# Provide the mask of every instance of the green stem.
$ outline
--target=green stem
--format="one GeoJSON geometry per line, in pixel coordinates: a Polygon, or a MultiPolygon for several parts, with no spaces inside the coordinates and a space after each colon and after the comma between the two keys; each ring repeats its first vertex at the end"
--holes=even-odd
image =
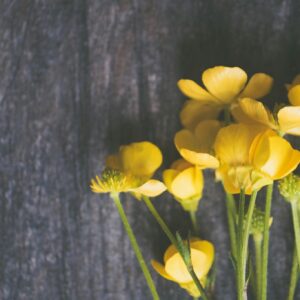
{"type": "Polygon", "coordinates": [[[245,223],[243,223],[244,219],[242,217],[244,213],[245,196],[243,191],[241,191],[241,201],[240,205],[242,207],[239,212],[239,240],[238,267],[238,300],[247,299],[246,279],[246,275],[247,257],[248,251],[249,235],[251,224],[257,193],[257,191],[253,191],[251,196],[249,205],[246,217],[245,223]]]}
{"type": "Polygon", "coordinates": [[[156,209],[153,205],[149,197],[143,196],[143,199],[147,207],[161,227],[164,232],[167,236],[173,245],[175,246],[182,257],[183,260],[186,265],[187,269],[191,276],[197,288],[200,293],[203,300],[208,300],[208,298],[203,287],[200,282],[193,269],[193,268],[192,264],[188,265],[183,254],[180,250],[176,239],[164,221],[161,217],[156,209]]]}
{"type": "Polygon", "coordinates": [[[129,223],[123,208],[118,193],[110,193],[111,197],[114,201],[115,204],[117,208],[125,229],[127,233],[134,251],[137,259],[142,270],[147,283],[152,295],[153,299],[158,300],[160,299],[148,268],[145,262],[133,232],[131,227],[129,223]]]}
{"type": "Polygon", "coordinates": [[[243,298],[243,279],[242,264],[243,266],[242,259],[242,239],[244,224],[244,220],[245,200],[245,194],[243,190],[241,190],[240,194],[239,205],[238,222],[237,243],[237,258],[236,275],[237,285],[237,296],[238,300],[242,300],[243,298]]]}
{"type": "Polygon", "coordinates": [[[297,252],[296,245],[294,246],[293,255],[293,259],[291,273],[290,280],[289,291],[287,300],[294,300],[294,296],[297,284],[299,273],[298,261],[297,256],[297,252]]]}
{"type": "Polygon", "coordinates": [[[190,216],[193,227],[193,229],[196,235],[198,234],[199,230],[197,222],[196,211],[189,211],[190,216]]]}
{"type": "Polygon", "coordinates": [[[273,189],[273,183],[269,185],[268,184],[266,195],[265,211],[264,222],[263,242],[262,249],[262,270],[261,291],[261,300],[266,300],[267,298],[267,285],[268,263],[269,241],[269,223],[271,210],[271,206],[273,189]]]}
{"type": "Polygon", "coordinates": [[[295,241],[296,248],[298,260],[299,267],[300,265],[300,227],[298,211],[298,202],[299,201],[295,200],[291,202],[292,214],[293,218],[293,222],[295,241]]]}
{"type": "Polygon", "coordinates": [[[256,283],[255,282],[256,285],[256,298],[257,300],[260,299],[261,291],[261,279],[262,275],[261,271],[262,261],[262,234],[260,233],[258,234],[253,235],[254,246],[255,248],[255,263],[256,279],[255,277],[256,283]]]}
{"type": "Polygon", "coordinates": [[[237,246],[236,223],[236,208],[233,196],[232,194],[226,193],[226,201],[227,215],[229,231],[231,247],[231,250],[232,256],[236,262],[237,256],[237,246]]]}

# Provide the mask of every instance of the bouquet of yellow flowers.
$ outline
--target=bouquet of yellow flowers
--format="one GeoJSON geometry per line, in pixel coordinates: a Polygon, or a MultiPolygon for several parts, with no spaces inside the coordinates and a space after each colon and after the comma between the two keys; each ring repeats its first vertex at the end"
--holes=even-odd
{"type": "Polygon", "coordinates": [[[195,299],[201,298],[207,300],[213,296],[215,278],[213,270],[215,248],[213,244],[199,237],[196,215],[204,186],[203,169],[211,169],[215,171],[216,184],[221,184],[224,189],[224,199],[227,208],[228,232],[231,248],[231,259],[235,273],[237,300],[246,300],[250,289],[257,300],[267,300],[267,280],[269,237],[270,227],[272,223],[271,208],[274,181],[279,181],[279,190],[285,200],[291,204],[295,237],[295,244],[288,299],[293,299],[300,265],[300,225],[299,221],[300,189],[300,178],[292,173],[300,162],[300,151],[294,149],[286,138],[287,134],[300,136],[300,75],[296,76],[292,83],[286,85],[289,105],[277,104],[272,111],[258,100],[266,96],[272,88],[273,78],[263,73],[254,74],[248,81],[247,73],[238,67],[217,66],[204,71],[202,75],[203,87],[191,80],[185,79],[179,80],[178,87],[187,98],[180,113],[180,118],[183,128],[174,135],[174,144],[181,157],[162,173],[162,181],[153,178],[155,171],[161,166],[163,157],[159,148],[151,142],[144,141],[121,146],[118,153],[108,156],[102,173],[91,180],[91,190],[96,193],[109,193],[117,208],[154,300],[160,298],[152,278],[148,263],[144,259],[126,215],[119,197],[120,193],[129,193],[135,198],[145,204],[172,244],[166,249],[162,262],[151,260],[152,268],[166,279],[175,282],[195,299]],[[184,238],[177,232],[172,232],[150,199],[168,191],[189,215],[193,226],[193,232],[184,238]],[[257,193],[265,193],[264,211],[256,206],[257,193]],[[254,249],[249,246],[249,239],[253,239],[254,249]]]}

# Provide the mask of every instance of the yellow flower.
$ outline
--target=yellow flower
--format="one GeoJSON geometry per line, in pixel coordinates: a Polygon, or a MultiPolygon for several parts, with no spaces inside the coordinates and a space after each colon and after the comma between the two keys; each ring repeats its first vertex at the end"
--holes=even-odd
{"type": "Polygon", "coordinates": [[[204,180],[202,172],[199,167],[192,165],[184,160],[182,159],[176,161],[172,164],[170,169],[165,170],[163,173],[163,179],[166,186],[168,190],[182,206],[186,211],[196,211],[201,198],[204,184],[204,180]]]}
{"type": "Polygon", "coordinates": [[[216,137],[215,146],[216,154],[220,162],[220,166],[217,172],[217,177],[222,180],[226,191],[233,194],[240,193],[241,189],[245,190],[246,194],[250,194],[255,190],[259,189],[264,186],[270,184],[273,180],[277,180],[286,176],[296,168],[300,161],[300,152],[293,149],[287,141],[280,137],[272,130],[264,130],[260,127],[251,126],[243,124],[234,124],[221,129],[216,137]]]}
{"type": "Polygon", "coordinates": [[[149,142],[140,142],[122,146],[120,148],[118,154],[108,156],[106,162],[106,168],[102,173],[101,177],[96,176],[91,182],[90,186],[93,192],[97,193],[120,192],[131,192],[135,194],[138,199],[140,195],[143,195],[153,197],[157,196],[166,190],[166,188],[164,184],[158,180],[150,179],[156,170],[158,169],[162,162],[162,154],[158,147],[149,142]]]}
{"type": "MultiPolygon", "coordinates": [[[[285,134],[300,135],[300,106],[287,106],[280,109],[274,116],[267,107],[266,107],[260,102],[250,98],[242,98],[238,103],[238,105],[234,106],[231,111],[235,119],[239,122],[251,125],[251,124],[255,124],[263,126],[275,130],[282,135],[285,134]]],[[[300,97],[299,100],[300,103],[300,97]]]]}
{"type": "MultiPolygon", "coordinates": [[[[164,255],[164,265],[163,265],[153,259],[151,263],[154,269],[162,276],[167,279],[175,282],[179,284],[182,288],[186,289],[188,293],[194,297],[200,297],[200,294],[191,277],[182,258],[174,245],[169,246],[164,255]]],[[[213,263],[214,259],[214,248],[213,244],[207,241],[194,238],[190,240],[190,248],[192,264],[195,272],[202,285],[205,287],[206,277],[213,263]]]]}
{"type": "Polygon", "coordinates": [[[215,138],[218,132],[221,127],[221,123],[215,120],[206,120],[208,121],[203,121],[198,124],[193,132],[187,129],[184,129],[176,133],[174,140],[175,145],[181,156],[186,160],[192,164],[196,165],[203,169],[206,168],[217,168],[219,164],[218,160],[213,156],[212,151],[212,147],[214,143],[215,138]]]}
{"type": "Polygon", "coordinates": [[[273,84],[273,80],[269,75],[262,73],[255,73],[250,79],[246,86],[247,75],[240,67],[230,67],[219,66],[205,70],[202,75],[202,80],[206,90],[192,80],[184,79],[179,80],[178,85],[183,94],[187,96],[190,100],[187,101],[182,110],[180,115],[181,121],[184,127],[191,129],[200,121],[210,119],[216,118],[221,110],[232,105],[234,103],[241,97],[251,97],[259,99],[268,94],[273,84]]]}

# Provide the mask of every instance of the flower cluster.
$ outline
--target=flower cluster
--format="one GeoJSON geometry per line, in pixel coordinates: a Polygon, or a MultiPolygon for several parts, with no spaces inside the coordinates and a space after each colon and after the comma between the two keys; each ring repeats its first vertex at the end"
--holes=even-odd
{"type": "MultiPolygon", "coordinates": [[[[172,163],[162,174],[163,182],[152,178],[155,172],[162,164],[162,153],[157,146],[147,141],[121,146],[118,153],[107,157],[104,170],[101,175],[92,179],[90,187],[94,193],[110,193],[117,207],[151,292],[154,299],[159,299],[158,294],[119,199],[119,193],[125,192],[144,202],[171,242],[163,257],[163,264],[153,260],[151,265],[162,277],[177,283],[195,298],[200,297],[207,300],[213,286],[213,279],[211,270],[214,260],[215,247],[211,242],[200,239],[197,235],[196,213],[203,193],[204,183],[203,169],[214,169],[216,180],[222,184],[226,193],[226,202],[231,253],[236,277],[238,300],[246,299],[248,284],[247,274],[250,274],[254,293],[257,300],[266,300],[269,232],[272,222],[271,209],[273,182],[280,180],[279,188],[284,198],[291,203],[292,207],[295,236],[295,252],[299,255],[294,264],[300,264],[300,230],[299,225],[300,179],[292,173],[300,163],[300,151],[294,148],[286,138],[286,134],[300,136],[300,75],[296,76],[292,83],[286,85],[289,105],[275,105],[274,111],[270,109],[260,100],[268,95],[273,85],[273,78],[265,73],[256,73],[249,80],[245,71],[238,67],[217,66],[203,71],[202,82],[204,87],[189,79],[180,79],[177,86],[187,98],[180,113],[180,120],[183,128],[174,135],[174,144],[181,158],[172,163]],[[194,236],[183,241],[178,233],[174,235],[157,211],[149,197],[155,197],[167,190],[185,211],[189,212],[193,225],[194,236]],[[265,210],[256,207],[256,194],[266,186],[265,210]],[[255,257],[253,272],[248,271],[249,258],[255,257]],[[254,254],[250,252],[249,239],[252,235],[255,246],[254,254]]],[[[290,295],[295,291],[290,287],[290,295]]]]}

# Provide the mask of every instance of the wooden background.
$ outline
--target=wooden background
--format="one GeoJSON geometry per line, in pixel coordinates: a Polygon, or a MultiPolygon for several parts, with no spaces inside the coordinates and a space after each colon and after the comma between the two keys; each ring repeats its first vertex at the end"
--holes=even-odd
{"type": "MultiPolygon", "coordinates": [[[[250,75],[261,70],[275,77],[277,87],[267,103],[286,100],[283,84],[290,81],[300,70],[300,2],[296,0],[257,0],[245,1],[215,0],[88,0],[34,0],[0,0],[0,217],[0,299],[53,300],[67,299],[78,300],[146,300],[151,298],[114,206],[107,196],[100,197],[91,193],[88,186],[90,178],[101,171],[105,156],[117,150],[119,145],[133,141],[150,140],[158,144],[166,155],[164,164],[165,168],[178,156],[172,142],[173,135],[179,128],[178,112],[184,100],[176,85],[178,79],[184,77],[200,80],[201,73],[205,68],[217,65],[242,66],[250,75]]],[[[213,184],[213,172],[206,172],[206,187],[198,215],[202,237],[215,243],[217,251],[217,278],[215,299],[226,300],[235,299],[231,264],[228,258],[228,239],[223,197],[221,186],[213,184]]],[[[269,299],[282,300],[286,297],[291,260],[292,234],[290,208],[275,191],[272,212],[274,219],[271,239],[269,299]]],[[[123,197],[124,205],[146,258],[160,258],[168,242],[143,204],[129,197],[123,197]]],[[[172,228],[185,233],[191,227],[187,216],[168,195],[155,199],[155,204],[172,228]]],[[[190,298],[174,284],[153,273],[161,299],[181,300],[190,298]]]]}

